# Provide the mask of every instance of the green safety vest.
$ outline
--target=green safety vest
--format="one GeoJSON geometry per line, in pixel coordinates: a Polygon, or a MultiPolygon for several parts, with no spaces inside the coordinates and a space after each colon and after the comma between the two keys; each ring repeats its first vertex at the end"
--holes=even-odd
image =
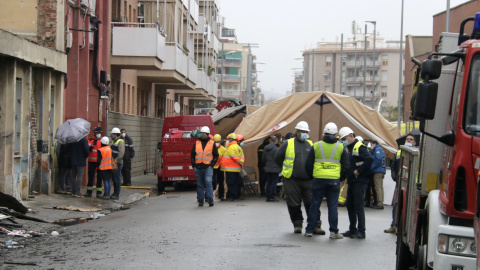
{"type": "Polygon", "coordinates": [[[313,178],[332,179],[340,179],[341,166],[340,162],[343,149],[343,145],[338,142],[334,144],[327,143],[323,141],[321,141],[314,144],[315,158],[313,174],[313,178]],[[327,160],[327,156],[329,157],[327,160]]]}
{"type": "MultiPolygon", "coordinates": [[[[294,138],[290,138],[292,139],[287,140],[287,150],[286,148],[285,158],[283,163],[282,174],[285,178],[290,178],[292,174],[295,156],[294,138]]],[[[306,141],[311,145],[313,145],[313,143],[310,139],[306,141]]]]}

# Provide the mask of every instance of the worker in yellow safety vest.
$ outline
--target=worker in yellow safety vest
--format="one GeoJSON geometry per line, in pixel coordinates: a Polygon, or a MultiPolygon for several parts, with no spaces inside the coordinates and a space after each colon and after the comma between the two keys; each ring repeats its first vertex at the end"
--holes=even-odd
{"type": "MultiPolygon", "coordinates": [[[[307,213],[310,208],[312,197],[312,178],[306,173],[305,166],[306,159],[313,143],[309,138],[308,134],[310,130],[308,123],[304,121],[300,121],[296,126],[295,137],[288,140],[281,145],[274,158],[276,163],[283,168],[281,173],[284,178],[283,186],[287,205],[291,221],[294,227],[294,233],[301,233],[304,219],[302,213],[301,207],[302,201],[307,213]]],[[[318,222],[314,232],[316,234],[324,235],[325,231],[321,229],[320,213],[319,212],[318,222]]]]}
{"type": "Polygon", "coordinates": [[[241,169],[245,161],[244,154],[242,148],[238,145],[237,140],[237,135],[234,133],[232,133],[227,136],[227,150],[223,156],[221,162],[221,171],[226,171],[226,178],[228,190],[227,193],[227,198],[233,201],[241,200],[241,187],[243,183],[242,179],[240,175],[241,169]]]}
{"type": "Polygon", "coordinates": [[[219,157],[214,167],[213,190],[215,190],[218,183],[218,198],[222,201],[226,200],[225,199],[224,183],[225,179],[225,172],[221,170],[220,166],[221,162],[221,160],[226,151],[226,149],[221,143],[222,138],[220,134],[214,134],[213,139],[218,151],[219,157]]]}
{"type": "Polygon", "coordinates": [[[335,136],[338,130],[335,123],[329,122],[324,129],[324,135],[321,141],[315,143],[309,153],[306,161],[305,168],[309,176],[313,178],[312,189],[312,202],[308,214],[307,224],[305,235],[307,237],[312,237],[313,231],[317,224],[318,214],[323,198],[327,197],[328,214],[330,237],[332,239],[343,239],[343,236],[339,233],[338,224],[338,198],[340,191],[340,179],[345,179],[346,173],[349,167],[349,160],[348,155],[344,148],[343,144],[338,141],[335,136]]]}

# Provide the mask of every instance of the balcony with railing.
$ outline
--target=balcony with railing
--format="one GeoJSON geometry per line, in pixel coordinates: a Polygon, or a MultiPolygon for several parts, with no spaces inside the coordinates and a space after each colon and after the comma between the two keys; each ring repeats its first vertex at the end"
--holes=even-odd
{"type": "MultiPolygon", "coordinates": [[[[234,82],[240,82],[240,75],[232,74],[223,74],[223,81],[234,82]]],[[[220,82],[222,78],[222,74],[218,74],[217,77],[217,81],[219,81],[220,82]]]]}
{"type": "Polygon", "coordinates": [[[242,60],[240,59],[225,59],[219,58],[218,63],[218,67],[221,67],[223,61],[224,68],[225,67],[241,67],[242,65],[242,60]]]}
{"type": "MultiPolygon", "coordinates": [[[[346,77],[345,80],[347,82],[352,82],[363,83],[364,77],[362,76],[357,76],[356,78],[354,77],[346,77]]],[[[372,78],[376,82],[378,83],[380,79],[380,77],[376,76],[374,78],[370,76],[367,76],[366,78],[366,82],[367,84],[372,82],[372,78]]]]}
{"type": "MultiPolygon", "coordinates": [[[[362,59],[358,59],[356,63],[357,68],[363,66],[364,64],[364,60],[362,59]]],[[[346,66],[351,67],[355,67],[355,61],[353,60],[346,62],[346,66]]],[[[366,65],[370,67],[374,66],[373,65],[373,61],[371,61],[367,60],[366,65]]],[[[377,67],[381,66],[382,62],[380,61],[375,61],[375,67],[377,67]]]]}
{"type": "Polygon", "coordinates": [[[124,23],[112,22],[112,55],[111,64],[126,69],[147,69],[157,70],[162,69],[162,66],[166,60],[165,31],[161,26],[155,23],[124,23]]]}

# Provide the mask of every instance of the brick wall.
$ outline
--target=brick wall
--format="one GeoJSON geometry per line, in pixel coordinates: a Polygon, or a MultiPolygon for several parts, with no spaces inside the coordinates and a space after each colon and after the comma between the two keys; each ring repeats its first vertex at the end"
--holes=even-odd
{"type": "Polygon", "coordinates": [[[132,176],[142,175],[146,169],[150,173],[160,167],[160,155],[157,150],[157,143],[161,141],[163,123],[163,119],[159,119],[148,117],[144,117],[132,115],[127,115],[119,113],[109,113],[109,129],[115,127],[124,128],[127,130],[127,134],[132,138],[136,154],[132,164],[132,176]],[[146,166],[148,162],[148,167],[146,166]]]}
{"type": "Polygon", "coordinates": [[[56,49],[56,44],[57,12],[57,0],[38,0],[38,4],[37,33],[37,38],[40,45],[54,49],[56,49]]]}
{"type": "MultiPolygon", "coordinates": [[[[460,29],[460,25],[463,20],[468,17],[475,16],[476,12],[480,11],[480,0],[473,0],[451,8],[450,15],[449,32],[458,33],[460,29]]],[[[442,12],[433,16],[433,45],[432,49],[434,50],[435,45],[437,45],[439,41],[439,35],[446,30],[446,12],[442,12]]],[[[466,23],[465,32],[468,36],[471,34],[473,27],[473,22],[466,23]]]]}

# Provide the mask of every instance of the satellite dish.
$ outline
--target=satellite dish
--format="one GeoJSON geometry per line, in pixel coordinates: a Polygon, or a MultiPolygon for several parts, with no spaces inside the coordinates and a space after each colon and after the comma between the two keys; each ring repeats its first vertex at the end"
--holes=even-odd
{"type": "Polygon", "coordinates": [[[174,105],[174,112],[176,113],[180,113],[180,104],[177,102],[175,102],[174,105]]]}

